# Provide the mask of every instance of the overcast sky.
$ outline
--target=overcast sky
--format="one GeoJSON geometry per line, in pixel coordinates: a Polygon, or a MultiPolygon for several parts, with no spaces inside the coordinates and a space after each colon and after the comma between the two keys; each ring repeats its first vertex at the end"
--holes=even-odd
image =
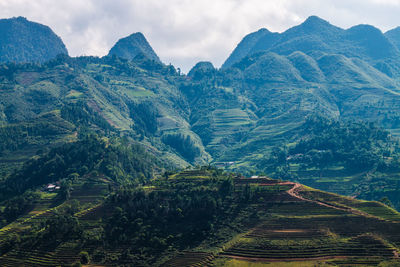
{"type": "Polygon", "coordinates": [[[217,68],[221,65],[244,35],[264,27],[272,31],[281,32],[304,21],[309,15],[316,15],[327,20],[332,24],[345,28],[358,24],[371,24],[385,31],[400,25],[400,0],[242,0],[62,0],[0,0],[0,18],[6,18],[17,16],[23,16],[31,20],[50,26],[63,40],[71,56],[88,55],[104,56],[118,39],[139,31],[143,33],[164,63],[171,63],[187,72],[197,61],[211,61],[217,68]]]}

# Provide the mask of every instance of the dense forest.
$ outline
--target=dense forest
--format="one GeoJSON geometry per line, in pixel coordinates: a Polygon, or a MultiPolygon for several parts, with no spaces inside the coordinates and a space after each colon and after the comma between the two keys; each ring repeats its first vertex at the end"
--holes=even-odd
{"type": "Polygon", "coordinates": [[[295,144],[281,148],[276,146],[270,156],[259,164],[260,166],[267,165],[266,170],[285,167],[290,163],[296,163],[300,165],[299,169],[314,168],[323,169],[335,166],[343,166],[350,171],[362,171],[376,168],[380,170],[397,168],[399,159],[399,144],[396,138],[392,137],[389,132],[379,127],[372,123],[354,122],[341,122],[320,117],[309,117],[300,130],[302,138],[295,144]]]}

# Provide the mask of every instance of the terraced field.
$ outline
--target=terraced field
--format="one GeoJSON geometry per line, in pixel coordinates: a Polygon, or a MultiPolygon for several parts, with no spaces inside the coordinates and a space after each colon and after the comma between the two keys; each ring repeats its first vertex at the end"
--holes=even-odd
{"type": "Polygon", "coordinates": [[[214,128],[212,142],[208,145],[211,147],[218,146],[224,138],[228,136],[236,133],[240,131],[243,127],[247,128],[251,125],[252,121],[247,113],[240,109],[220,109],[213,112],[211,117],[212,119],[210,127],[214,128]]]}
{"type": "Polygon", "coordinates": [[[400,264],[398,253],[400,245],[400,228],[399,213],[378,202],[361,201],[304,187],[298,184],[287,182],[281,182],[265,178],[253,179],[238,179],[234,180],[237,187],[251,184],[270,188],[287,186],[287,190],[264,203],[259,203],[254,207],[260,210],[265,207],[270,216],[266,219],[260,221],[258,225],[252,228],[233,242],[229,242],[220,249],[214,252],[215,258],[212,263],[201,264],[201,258],[192,256],[187,252],[167,262],[165,266],[259,266],[255,263],[273,263],[279,266],[285,262],[292,262],[294,266],[313,266],[317,264],[327,264],[337,266],[375,266],[384,261],[396,261],[400,264]]]}
{"type": "MultiPolygon", "coordinates": [[[[106,183],[100,179],[93,179],[93,181],[84,183],[77,183],[72,187],[72,191],[69,200],[64,202],[59,199],[56,193],[41,193],[42,197],[35,205],[32,211],[13,222],[0,230],[0,244],[9,237],[15,234],[29,234],[30,229],[40,228],[43,222],[56,214],[57,210],[62,208],[70,203],[74,203],[80,207],[80,211],[75,215],[85,229],[90,229],[96,227],[99,218],[104,216],[104,212],[101,208],[101,204],[108,191],[108,187],[106,183]]],[[[75,262],[79,261],[79,252],[82,250],[75,244],[70,244],[66,243],[54,248],[46,248],[46,247],[28,250],[15,248],[0,257],[0,266],[66,266],[75,262]]]]}
{"type": "Polygon", "coordinates": [[[210,264],[212,264],[212,260],[214,259],[214,255],[212,253],[202,252],[192,252],[186,251],[180,253],[174,258],[166,262],[161,266],[165,267],[169,267],[188,266],[197,267],[206,266],[210,264]]]}
{"type": "MultiPolygon", "coordinates": [[[[239,202],[231,207],[236,217],[242,219],[223,222],[216,229],[215,237],[203,240],[198,246],[170,252],[156,264],[167,267],[202,266],[261,266],[265,265],[278,266],[376,266],[382,262],[389,261],[400,264],[399,254],[400,242],[400,213],[378,202],[362,201],[305,187],[297,183],[274,180],[267,177],[249,178],[231,174],[233,178],[234,193],[233,198],[243,198],[246,192],[252,192],[253,197],[244,205],[239,202]]],[[[104,197],[109,194],[109,181],[101,177],[94,178],[87,177],[84,183],[75,183],[72,188],[69,200],[63,203],[58,202],[57,194],[44,193],[31,212],[21,217],[16,221],[0,230],[0,241],[15,234],[29,233],[30,229],[41,227],[41,223],[55,214],[57,210],[70,203],[77,203],[79,210],[73,214],[87,233],[97,234],[101,227],[101,221],[113,215],[113,208],[104,204],[104,197]]],[[[86,251],[93,256],[99,248],[88,243],[84,245],[76,243],[63,243],[55,247],[39,247],[32,249],[13,248],[0,257],[0,266],[67,266],[80,260],[80,251],[86,251]]],[[[214,181],[213,172],[205,169],[187,170],[169,177],[160,184],[156,181],[147,189],[163,191],[178,183],[186,184],[197,183],[204,185],[207,180],[214,181]]],[[[115,247],[105,246],[100,249],[106,256],[100,265],[116,266],[114,258],[119,259],[118,264],[131,265],[133,259],[120,257],[131,249],[127,244],[115,247]]]]}

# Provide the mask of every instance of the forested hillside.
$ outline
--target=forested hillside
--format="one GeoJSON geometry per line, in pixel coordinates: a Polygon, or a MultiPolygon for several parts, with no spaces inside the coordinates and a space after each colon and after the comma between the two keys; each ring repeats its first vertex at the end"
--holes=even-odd
{"type": "MultiPolygon", "coordinates": [[[[398,264],[400,207],[400,69],[400,54],[396,29],[385,34],[372,26],[360,25],[344,30],[316,17],[310,17],[305,22],[282,33],[274,33],[262,29],[245,37],[219,70],[210,62],[198,62],[187,75],[173,66],[163,64],[143,35],[138,32],[118,41],[105,57],[72,57],[48,53],[48,58],[31,52],[32,58],[22,57],[28,50],[10,56],[0,49],[0,58],[6,57],[0,68],[0,227],[0,266],[68,266],[81,264],[133,266],[241,266],[251,261],[305,261],[310,264],[389,266],[398,264]]],[[[45,31],[49,29],[29,24],[25,19],[19,18],[0,22],[27,25],[26,31],[35,26],[45,31]]],[[[5,39],[12,46],[18,46],[20,39],[5,39]]],[[[35,49],[38,43],[27,43],[35,49]]]]}
{"type": "Polygon", "coordinates": [[[9,62],[17,62],[21,63],[36,62],[44,62],[54,58],[60,54],[68,54],[66,47],[60,38],[47,26],[37,23],[29,21],[23,17],[16,17],[18,18],[0,19],[0,63],[9,62]]]}
{"type": "Polygon", "coordinates": [[[306,260],[308,264],[329,264],[337,265],[366,264],[373,265],[398,263],[396,257],[399,244],[398,225],[400,214],[381,203],[360,201],[304,187],[299,184],[266,178],[248,179],[213,168],[205,167],[200,169],[166,174],[163,178],[148,180],[144,186],[129,185],[125,183],[116,183],[101,172],[67,178],[70,193],[66,196],[64,189],[57,193],[43,190],[27,193],[4,203],[3,221],[14,218],[11,213],[21,212],[23,216],[0,230],[1,266],[25,265],[30,266],[76,266],[80,264],[142,266],[190,266],[194,264],[205,266],[233,266],[239,258],[242,265],[249,261],[296,262],[306,260]]]}
{"type": "MultiPolygon", "coordinates": [[[[398,154],[395,139],[399,133],[400,121],[399,90],[396,68],[400,53],[394,43],[395,33],[384,34],[371,26],[357,26],[347,30],[340,29],[317,17],[311,17],[302,24],[278,35],[262,30],[244,38],[222,69],[216,69],[210,62],[200,62],[185,76],[170,65],[164,65],[140,32],[119,41],[110,52],[110,56],[102,58],[90,57],[73,58],[62,56],[42,64],[5,64],[0,67],[1,91],[0,116],[2,141],[0,145],[0,159],[1,173],[5,176],[32,156],[67,142],[76,141],[78,136],[92,131],[108,137],[125,136],[131,142],[140,142],[154,155],[167,161],[172,169],[191,165],[211,163],[229,164],[230,169],[246,173],[262,171],[274,176],[275,169],[263,164],[277,149],[303,142],[310,136],[309,120],[316,116],[326,119],[342,131],[346,131],[346,121],[373,123],[379,131],[388,130],[392,137],[380,140],[380,154],[376,155],[364,141],[349,151],[318,153],[310,158],[331,157],[337,168],[343,168],[342,173],[334,172],[325,177],[326,169],[336,167],[314,164],[320,180],[334,181],[330,183],[315,183],[315,178],[302,181],[307,184],[340,193],[355,195],[359,194],[375,199],[366,188],[343,189],[331,176],[349,173],[365,180],[365,174],[392,176],[394,168],[377,168],[377,157],[388,164],[398,154]],[[375,46],[388,48],[387,53],[377,55],[374,51],[375,46]],[[307,39],[314,43],[312,51],[307,50],[307,39]],[[365,164],[361,169],[357,164],[365,164]]],[[[325,137],[315,130],[315,137],[309,143],[323,143],[325,138],[342,138],[342,135],[325,137]]],[[[392,181],[385,186],[390,192],[397,186],[397,177],[392,181]]],[[[298,154],[308,154],[297,145],[298,154]]],[[[316,147],[307,149],[311,151],[327,150],[316,147]]],[[[298,170],[293,178],[302,176],[298,170]]],[[[294,173],[289,171],[284,167],[284,173],[294,173]]],[[[340,142],[352,142],[351,138],[340,142]]],[[[300,167],[304,169],[304,161],[300,167]]],[[[391,200],[397,202],[392,195],[391,200]]]]}

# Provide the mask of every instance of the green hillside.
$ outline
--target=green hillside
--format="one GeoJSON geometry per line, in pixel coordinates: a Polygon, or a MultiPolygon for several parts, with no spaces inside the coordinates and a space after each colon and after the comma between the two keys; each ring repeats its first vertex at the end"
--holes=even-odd
{"type": "MultiPolygon", "coordinates": [[[[182,134],[189,136],[194,143],[194,148],[200,151],[190,162],[205,163],[210,156],[205,152],[199,137],[191,131],[188,122],[188,105],[178,88],[177,83],[182,79],[172,66],[166,66],[144,58],[139,58],[134,62],[112,57],[102,58],[76,58],[60,57],[43,65],[3,65],[1,72],[2,85],[1,96],[1,123],[6,135],[9,128],[19,132],[19,136],[13,136],[12,144],[5,143],[2,147],[3,154],[9,158],[20,153],[30,157],[38,150],[47,149],[49,145],[76,139],[76,136],[89,130],[106,136],[123,135],[132,140],[143,143],[156,153],[170,159],[172,166],[186,166],[189,160],[181,157],[174,149],[163,142],[165,135],[182,134]],[[35,132],[29,129],[37,127],[41,132],[35,132]],[[48,127],[59,127],[56,132],[48,127]]],[[[11,142],[3,138],[1,142],[11,142]]]]}
{"type": "MultiPolygon", "coordinates": [[[[264,29],[246,36],[219,70],[210,62],[198,62],[186,76],[173,66],[162,63],[142,34],[137,33],[120,40],[105,57],[70,57],[65,54],[19,64],[17,59],[0,65],[0,266],[190,266],[398,266],[400,242],[400,142],[400,68],[400,57],[395,30],[385,34],[372,26],[360,25],[344,30],[312,15],[303,23],[282,33],[272,33],[264,29]]],[[[0,58],[8,53],[0,51],[0,58]]]]}
{"type": "Polygon", "coordinates": [[[44,62],[54,58],[60,54],[68,54],[66,47],[60,38],[47,26],[37,23],[29,21],[23,17],[15,17],[8,19],[0,19],[0,63],[9,62],[44,62]]]}
{"type": "MultiPolygon", "coordinates": [[[[310,265],[326,263],[335,266],[347,266],[351,264],[375,265],[386,262],[398,263],[398,252],[400,241],[398,225],[400,220],[400,214],[381,203],[362,201],[316,190],[290,182],[284,182],[267,178],[249,179],[210,168],[204,168],[169,174],[149,181],[139,188],[125,185],[122,189],[106,174],[100,170],[68,179],[70,193],[65,197],[64,182],[60,192],[48,192],[44,188],[22,196],[29,205],[15,220],[0,229],[2,255],[0,259],[1,266],[51,266],[60,265],[65,266],[78,262],[99,266],[122,265],[133,266],[226,266],[246,266],[255,262],[261,264],[291,262],[295,265],[306,262],[310,265]]],[[[4,212],[14,202],[3,202],[4,212]]]]}

